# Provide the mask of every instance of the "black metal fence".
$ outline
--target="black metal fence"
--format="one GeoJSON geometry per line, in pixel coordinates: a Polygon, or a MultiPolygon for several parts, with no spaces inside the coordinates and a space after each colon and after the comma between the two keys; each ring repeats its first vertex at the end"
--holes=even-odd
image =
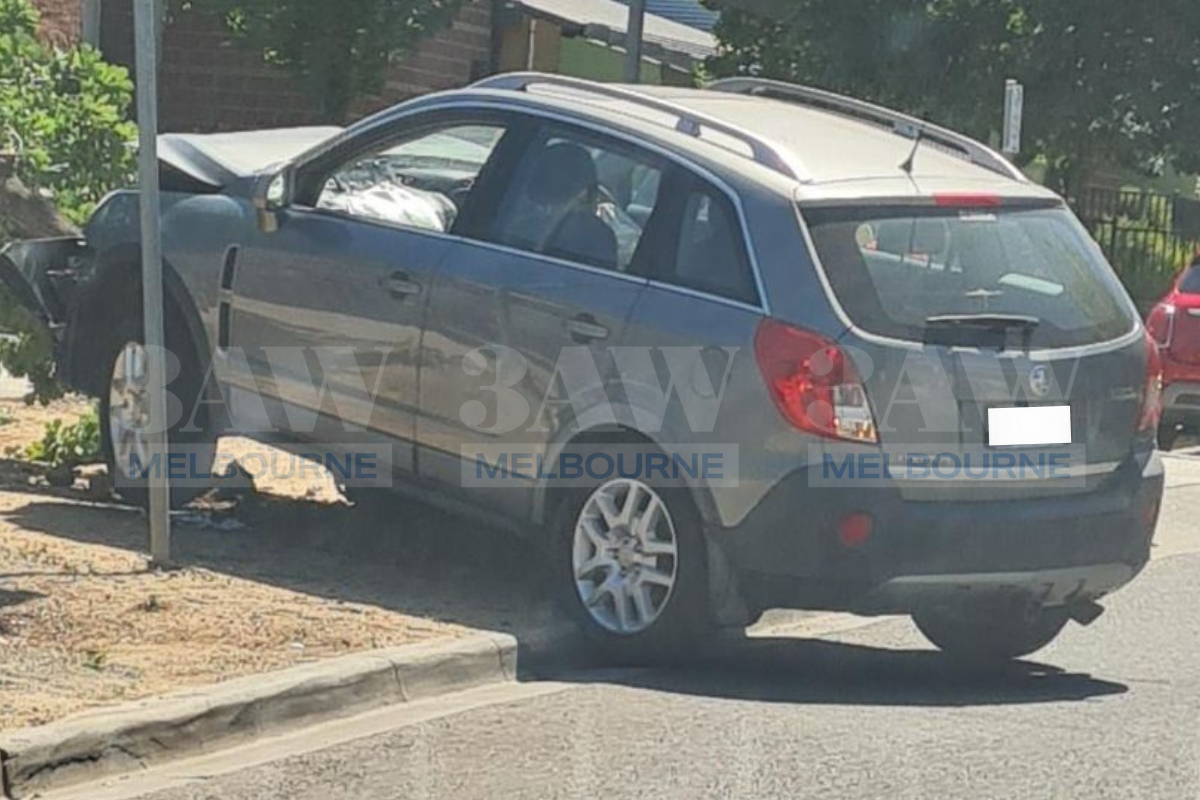
{"type": "Polygon", "coordinates": [[[1075,211],[1099,243],[1137,303],[1145,310],[1166,290],[1171,280],[1200,250],[1200,201],[1179,196],[1147,191],[1092,188],[1075,203],[1075,211]]]}

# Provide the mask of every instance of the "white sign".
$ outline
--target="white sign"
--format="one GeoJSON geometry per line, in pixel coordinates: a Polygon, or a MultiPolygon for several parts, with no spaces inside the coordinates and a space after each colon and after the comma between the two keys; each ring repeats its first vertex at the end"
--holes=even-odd
{"type": "Polygon", "coordinates": [[[1071,406],[1066,406],[1000,407],[988,409],[989,446],[1024,446],[1072,444],[1071,406]]]}
{"type": "Polygon", "coordinates": [[[1005,82],[1005,106],[1003,140],[1003,152],[1007,155],[1015,155],[1020,153],[1021,144],[1024,86],[1016,80],[1010,79],[1005,82]]]}

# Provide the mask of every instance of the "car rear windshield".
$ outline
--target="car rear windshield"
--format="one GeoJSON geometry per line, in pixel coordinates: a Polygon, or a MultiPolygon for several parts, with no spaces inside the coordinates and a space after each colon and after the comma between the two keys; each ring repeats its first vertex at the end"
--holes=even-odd
{"type": "Polygon", "coordinates": [[[1193,264],[1180,282],[1179,289],[1182,293],[1191,294],[1200,294],[1200,264],[1193,264]]]}
{"type": "Polygon", "coordinates": [[[923,342],[938,318],[1002,319],[1014,317],[1037,320],[1028,332],[1030,347],[1068,347],[1107,341],[1131,331],[1137,314],[1116,276],[1075,218],[1063,208],[1007,209],[876,207],[862,208],[833,207],[803,209],[821,262],[840,304],[859,328],[880,335],[923,342]]]}

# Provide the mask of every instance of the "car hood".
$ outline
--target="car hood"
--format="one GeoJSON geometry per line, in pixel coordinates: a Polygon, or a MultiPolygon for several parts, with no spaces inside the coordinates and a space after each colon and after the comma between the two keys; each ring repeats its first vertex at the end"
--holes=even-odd
{"type": "Polygon", "coordinates": [[[306,127],[208,134],[163,134],[158,139],[159,158],[165,169],[164,183],[182,177],[212,191],[220,190],[233,180],[260,172],[273,165],[289,161],[309,149],[341,132],[341,128],[330,126],[306,127]]]}

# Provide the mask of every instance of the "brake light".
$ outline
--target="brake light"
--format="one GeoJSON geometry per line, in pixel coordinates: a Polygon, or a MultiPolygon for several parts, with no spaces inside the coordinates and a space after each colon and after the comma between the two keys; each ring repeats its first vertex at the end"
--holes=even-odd
{"type": "Polygon", "coordinates": [[[1137,428],[1138,433],[1152,432],[1157,429],[1161,418],[1163,386],[1162,364],[1158,344],[1148,330],[1144,338],[1146,354],[1146,366],[1141,407],[1137,428]]]}
{"type": "Polygon", "coordinates": [[[774,403],[785,419],[799,430],[828,438],[874,443],[879,439],[866,392],[853,363],[835,343],[817,334],[767,318],[761,322],[756,332],[755,353],[758,367],[774,403]]]}
{"type": "Polygon", "coordinates": [[[1151,335],[1157,344],[1163,348],[1169,347],[1173,338],[1175,325],[1176,307],[1168,303],[1160,303],[1153,308],[1147,320],[1147,327],[1151,335]]]}
{"type": "Polygon", "coordinates": [[[995,207],[1002,205],[1002,199],[999,195],[983,193],[937,193],[933,195],[935,205],[941,207],[962,207],[966,208],[995,207]]]}

